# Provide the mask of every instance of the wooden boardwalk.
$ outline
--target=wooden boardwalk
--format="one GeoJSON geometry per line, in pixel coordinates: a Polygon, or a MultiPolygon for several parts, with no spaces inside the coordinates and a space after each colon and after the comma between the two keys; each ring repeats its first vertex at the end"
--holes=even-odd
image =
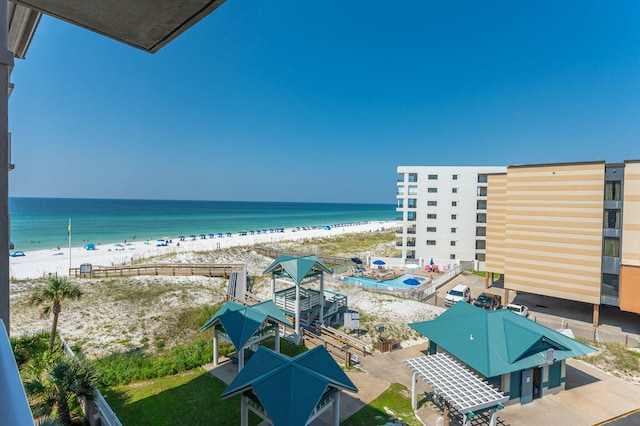
{"type": "Polygon", "coordinates": [[[145,276],[195,276],[218,277],[229,278],[233,270],[245,269],[245,264],[140,264],[138,265],[110,266],[92,266],[90,274],[84,273],[81,274],[81,268],[69,268],[69,277],[103,278],[108,277],[145,276]]]}

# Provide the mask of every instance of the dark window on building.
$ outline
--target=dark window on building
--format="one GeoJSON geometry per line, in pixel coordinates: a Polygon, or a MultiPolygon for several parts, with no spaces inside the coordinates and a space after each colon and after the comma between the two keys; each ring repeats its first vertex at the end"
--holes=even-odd
{"type": "Polygon", "coordinates": [[[478,175],[478,183],[487,183],[487,175],[478,175]]]}
{"type": "Polygon", "coordinates": [[[455,233],[457,232],[457,228],[455,227],[451,227],[451,233],[455,233]]]}
{"type": "Polygon", "coordinates": [[[603,247],[603,255],[610,257],[620,257],[620,239],[616,237],[605,237],[603,247]]]}
{"type": "Polygon", "coordinates": [[[453,180],[458,180],[458,174],[453,174],[452,177],[453,180]]]}
{"type": "Polygon", "coordinates": [[[427,219],[437,219],[437,214],[427,214],[427,219]]]}
{"type": "Polygon", "coordinates": [[[604,216],[604,228],[611,229],[620,229],[620,215],[621,211],[618,209],[605,209],[604,216]]]}
{"type": "Polygon", "coordinates": [[[619,276],[611,274],[602,274],[602,295],[612,297],[619,297],[619,276]]]}
{"type": "Polygon", "coordinates": [[[427,189],[427,192],[430,193],[437,193],[437,188],[435,188],[431,187],[427,189]]]}
{"type": "Polygon", "coordinates": [[[436,174],[429,174],[428,176],[428,180],[436,180],[438,179],[438,175],[436,174]]]}
{"type": "Polygon", "coordinates": [[[455,260],[456,259],[456,255],[454,254],[450,254],[450,258],[451,260],[455,260]]]}
{"type": "Polygon", "coordinates": [[[605,184],[605,201],[621,201],[621,181],[606,181],[605,184]]]}
{"type": "Polygon", "coordinates": [[[436,245],[436,241],[434,240],[427,240],[426,243],[426,245],[432,246],[436,245]]]}
{"type": "Polygon", "coordinates": [[[457,215],[456,214],[452,214],[451,217],[452,220],[456,220],[457,219],[457,215]]]}
{"type": "Polygon", "coordinates": [[[451,246],[456,246],[456,241],[454,240],[453,239],[450,243],[451,246]]]}
{"type": "Polygon", "coordinates": [[[456,193],[458,192],[458,188],[457,187],[453,187],[455,188],[452,188],[452,193],[456,193]]]}
{"type": "Polygon", "coordinates": [[[427,205],[430,206],[437,206],[437,201],[427,201],[427,205]]]}
{"type": "Polygon", "coordinates": [[[452,207],[456,207],[458,202],[456,201],[452,201],[451,204],[452,207]]]}
{"type": "Polygon", "coordinates": [[[427,227],[427,232],[436,232],[436,227],[427,227]]]}

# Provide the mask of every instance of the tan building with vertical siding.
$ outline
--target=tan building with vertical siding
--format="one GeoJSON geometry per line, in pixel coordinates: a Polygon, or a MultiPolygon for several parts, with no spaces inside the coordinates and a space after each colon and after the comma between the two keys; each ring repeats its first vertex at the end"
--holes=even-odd
{"type": "Polygon", "coordinates": [[[597,326],[600,304],[619,306],[622,310],[640,313],[640,162],[636,161],[614,164],[595,162],[509,166],[506,173],[488,175],[487,215],[486,271],[504,274],[505,300],[509,299],[509,291],[519,291],[593,304],[593,323],[597,326]]]}

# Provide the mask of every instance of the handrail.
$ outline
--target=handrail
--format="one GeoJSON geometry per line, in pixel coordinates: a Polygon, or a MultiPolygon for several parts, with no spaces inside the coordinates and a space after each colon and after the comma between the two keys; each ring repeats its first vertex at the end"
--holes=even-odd
{"type": "MultiPolygon", "coordinates": [[[[229,277],[233,269],[242,269],[246,266],[242,264],[181,264],[177,263],[165,264],[160,263],[156,264],[144,264],[132,265],[110,266],[93,266],[91,272],[91,278],[122,276],[138,276],[142,275],[147,276],[190,276],[229,277]]],[[[69,277],[81,277],[80,268],[69,268],[69,277]]]]}

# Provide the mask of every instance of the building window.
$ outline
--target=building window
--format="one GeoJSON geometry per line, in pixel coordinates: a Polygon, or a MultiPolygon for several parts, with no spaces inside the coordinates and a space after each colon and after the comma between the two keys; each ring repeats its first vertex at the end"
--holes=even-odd
{"type": "Polygon", "coordinates": [[[615,297],[619,297],[619,276],[611,274],[602,274],[602,283],[601,288],[603,296],[615,297]]]}
{"type": "Polygon", "coordinates": [[[428,176],[428,180],[436,180],[438,179],[438,175],[436,174],[429,174],[428,176]]]}
{"type": "Polygon", "coordinates": [[[454,240],[453,239],[450,243],[451,246],[456,246],[456,241],[454,240]]]}
{"type": "Polygon", "coordinates": [[[452,180],[458,180],[458,174],[453,174],[452,176],[452,180]]]}
{"type": "Polygon", "coordinates": [[[605,201],[621,201],[621,181],[606,181],[605,184],[605,201]]]}
{"type": "Polygon", "coordinates": [[[455,227],[451,227],[451,233],[455,233],[457,232],[457,228],[455,227]]]}
{"type": "Polygon", "coordinates": [[[605,237],[603,247],[603,255],[610,257],[620,257],[620,239],[616,237],[605,237]]]}
{"type": "Polygon", "coordinates": [[[450,254],[450,258],[451,260],[455,260],[456,259],[456,255],[454,254],[450,254]]]}
{"type": "Polygon", "coordinates": [[[431,187],[429,188],[428,188],[427,192],[430,193],[437,193],[437,188],[431,187]]]}
{"type": "Polygon", "coordinates": [[[417,206],[417,200],[412,198],[410,199],[408,199],[408,207],[411,208],[416,208],[417,206]]]}
{"type": "Polygon", "coordinates": [[[436,232],[436,227],[427,227],[427,232],[436,232]]]}
{"type": "Polygon", "coordinates": [[[456,201],[452,201],[451,204],[452,207],[457,207],[457,203],[459,202],[456,201]]]}
{"type": "Polygon", "coordinates": [[[427,206],[437,206],[437,201],[427,201],[427,206]]]}
{"type": "Polygon", "coordinates": [[[620,229],[620,213],[621,213],[619,209],[605,209],[604,220],[604,228],[611,229],[620,229]]]}
{"type": "Polygon", "coordinates": [[[487,183],[487,175],[478,174],[478,183],[487,183]]]}
{"type": "Polygon", "coordinates": [[[430,246],[434,246],[436,245],[436,241],[434,240],[427,240],[426,243],[426,245],[430,246]]]}
{"type": "Polygon", "coordinates": [[[452,188],[452,193],[456,193],[458,192],[458,188],[457,187],[453,187],[455,188],[452,188]]]}
{"type": "Polygon", "coordinates": [[[427,219],[437,219],[437,214],[427,214],[427,219]]]}
{"type": "Polygon", "coordinates": [[[452,214],[451,217],[452,220],[456,220],[457,218],[457,214],[452,214]]]}

